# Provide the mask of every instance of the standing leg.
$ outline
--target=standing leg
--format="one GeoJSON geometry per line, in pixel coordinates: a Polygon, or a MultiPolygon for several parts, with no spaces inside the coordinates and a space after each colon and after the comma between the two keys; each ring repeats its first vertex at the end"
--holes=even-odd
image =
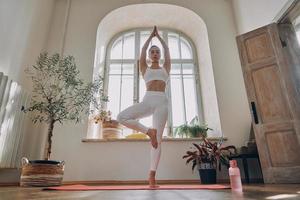
{"type": "Polygon", "coordinates": [[[157,131],[157,136],[158,146],[156,149],[152,147],[151,146],[150,155],[150,169],[149,180],[149,184],[151,187],[155,187],[156,182],[155,181],[155,174],[160,160],[161,152],[161,147],[162,137],[165,125],[167,120],[168,114],[168,108],[167,104],[162,104],[162,105],[156,108],[153,115],[153,126],[157,131]]]}

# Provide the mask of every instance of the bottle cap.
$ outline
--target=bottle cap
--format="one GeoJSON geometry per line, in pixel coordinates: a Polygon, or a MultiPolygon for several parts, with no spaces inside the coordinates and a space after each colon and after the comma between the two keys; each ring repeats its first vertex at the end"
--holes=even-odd
{"type": "Polygon", "coordinates": [[[230,167],[237,167],[237,161],[235,160],[230,160],[230,167]]]}

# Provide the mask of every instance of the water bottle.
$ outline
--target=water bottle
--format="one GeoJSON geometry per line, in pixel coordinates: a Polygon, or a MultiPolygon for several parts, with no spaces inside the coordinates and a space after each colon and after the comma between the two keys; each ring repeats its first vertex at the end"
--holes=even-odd
{"type": "Polygon", "coordinates": [[[242,192],[242,184],[241,180],[240,171],[238,167],[237,166],[237,161],[235,160],[230,160],[230,164],[229,173],[231,189],[232,191],[241,192],[242,192]]]}

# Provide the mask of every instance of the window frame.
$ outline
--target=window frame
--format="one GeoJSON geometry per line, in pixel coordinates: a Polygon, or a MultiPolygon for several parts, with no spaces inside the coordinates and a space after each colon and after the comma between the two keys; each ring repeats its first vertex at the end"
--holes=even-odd
{"type": "MultiPolygon", "coordinates": [[[[133,104],[138,103],[139,101],[139,88],[140,74],[138,64],[139,64],[140,48],[140,33],[143,31],[152,31],[153,27],[138,27],[140,28],[128,29],[120,32],[115,35],[110,39],[106,49],[104,71],[103,69],[104,81],[104,90],[105,94],[108,94],[109,78],[109,70],[110,64],[133,64],[134,68],[133,75],[133,104]],[[112,46],[118,38],[122,37],[122,49],[124,46],[124,36],[131,32],[135,34],[135,44],[134,59],[111,59],[111,54],[112,46]]],[[[181,48],[181,37],[188,42],[191,48],[192,52],[192,59],[171,59],[171,64],[180,64],[180,74],[171,74],[174,75],[180,75],[181,83],[184,87],[183,78],[183,71],[182,64],[193,64],[194,67],[193,72],[195,88],[196,104],[198,117],[200,123],[204,123],[204,113],[201,95],[200,75],[196,48],[192,41],[187,35],[180,31],[167,28],[160,28],[159,31],[163,32],[162,38],[168,46],[168,33],[173,33],[178,34],[178,39],[179,57],[183,56],[182,55],[181,48]]],[[[174,137],[173,130],[176,127],[173,127],[172,110],[172,98],[169,98],[169,108],[168,119],[166,124],[167,132],[168,137],[174,137]]],[[[171,97],[171,90],[170,85],[171,79],[170,77],[170,81],[166,88],[167,97],[171,97]]],[[[186,112],[186,108],[184,92],[184,88],[183,86],[182,95],[184,108],[185,114],[186,112]]],[[[121,70],[121,82],[120,87],[122,87],[122,67],[121,70]]],[[[108,103],[104,102],[104,108],[107,109],[107,104],[108,103]]],[[[187,123],[186,118],[186,113],[183,120],[187,123]]],[[[161,58],[160,62],[164,62],[164,58],[161,58]]],[[[123,48],[122,53],[123,55],[123,48]]]]}

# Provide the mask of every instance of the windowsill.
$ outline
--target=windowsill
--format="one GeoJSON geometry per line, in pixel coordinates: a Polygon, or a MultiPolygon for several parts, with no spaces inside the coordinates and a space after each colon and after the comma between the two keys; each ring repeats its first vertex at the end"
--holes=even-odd
{"type": "MultiPolygon", "coordinates": [[[[120,138],[102,139],[94,139],[84,138],[86,139],[82,139],[82,142],[92,143],[97,142],[147,142],[151,140],[149,139],[140,139],[124,138],[120,138]]],[[[174,142],[181,141],[201,141],[201,138],[163,138],[162,141],[176,141],[174,142]]],[[[209,139],[211,141],[218,141],[222,138],[220,137],[210,137],[206,139],[209,139]]],[[[222,139],[225,141],[228,139],[226,137],[222,139]]]]}

